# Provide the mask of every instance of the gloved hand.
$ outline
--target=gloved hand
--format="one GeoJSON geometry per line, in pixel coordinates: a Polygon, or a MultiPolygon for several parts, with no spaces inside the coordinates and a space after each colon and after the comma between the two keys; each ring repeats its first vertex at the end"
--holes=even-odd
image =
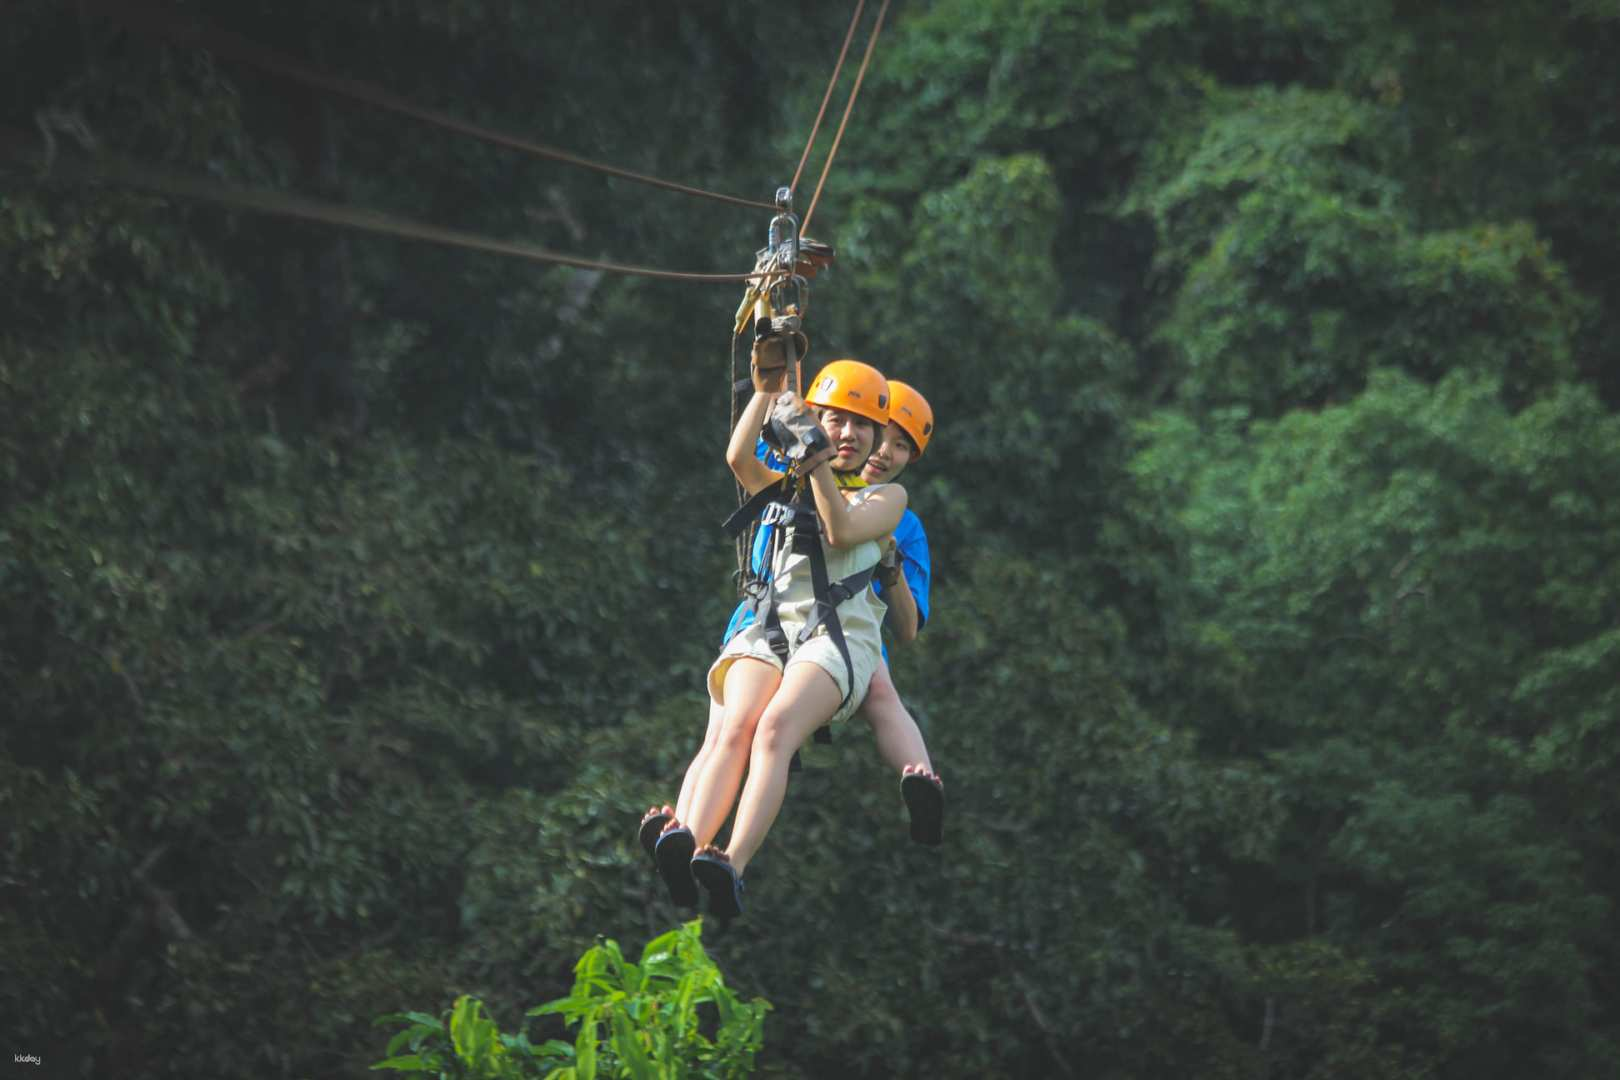
{"type": "Polygon", "coordinates": [[[836,455],[836,451],[815,416],[795,393],[787,391],[780,394],[773,405],[762,434],[766,442],[781,453],[795,473],[802,476],[836,455]]]}
{"type": "Polygon", "coordinates": [[[787,366],[783,339],[779,338],[765,338],[755,342],[752,352],[751,365],[751,376],[755,391],[779,395],[786,387],[787,366]]]}
{"type": "Polygon", "coordinates": [[[892,536],[887,539],[883,554],[874,572],[874,578],[885,588],[890,587],[897,583],[902,573],[902,562],[897,543],[892,536]]]}

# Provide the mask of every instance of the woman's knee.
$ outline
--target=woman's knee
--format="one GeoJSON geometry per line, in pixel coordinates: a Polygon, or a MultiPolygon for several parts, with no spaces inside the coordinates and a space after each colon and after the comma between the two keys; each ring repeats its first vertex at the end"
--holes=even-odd
{"type": "Polygon", "coordinates": [[[709,712],[702,741],[699,752],[700,755],[710,753],[717,743],[725,721],[725,709],[711,699],[709,712]]]}
{"type": "Polygon", "coordinates": [[[803,738],[798,729],[800,725],[792,723],[792,719],[785,711],[769,710],[760,720],[753,738],[753,751],[755,756],[774,757],[789,755],[798,749],[803,738]]]}
{"type": "Polygon", "coordinates": [[[904,708],[895,689],[886,664],[880,663],[868,683],[859,712],[865,718],[876,726],[881,715],[892,715],[896,712],[903,712],[904,708]]]}
{"type": "Polygon", "coordinates": [[[760,713],[752,734],[754,757],[791,754],[816,728],[829,721],[839,706],[839,688],[833,677],[815,664],[789,665],[780,683],[760,713]]]}
{"type": "Polygon", "coordinates": [[[889,706],[898,706],[900,700],[888,671],[887,665],[879,664],[868,684],[863,704],[863,709],[875,705],[880,707],[889,706]]]}
{"type": "Polygon", "coordinates": [[[759,661],[746,658],[733,664],[726,676],[726,704],[716,724],[712,713],[710,727],[717,749],[727,752],[746,747],[752,742],[762,715],[780,683],[780,674],[759,661]]]}
{"type": "MultiPolygon", "coordinates": [[[[818,683],[810,693],[785,692],[775,697],[761,716],[754,737],[755,755],[791,755],[819,727],[830,721],[838,706],[836,688],[826,692],[818,683]]],[[[833,685],[831,679],[823,676],[828,687],[833,685]]]]}
{"type": "Polygon", "coordinates": [[[750,716],[728,717],[716,734],[714,749],[724,752],[733,752],[747,749],[755,738],[759,720],[758,714],[750,716]]]}
{"type": "Polygon", "coordinates": [[[912,722],[908,712],[898,696],[892,693],[885,695],[869,695],[862,707],[862,714],[876,733],[904,730],[908,722],[912,722]]]}

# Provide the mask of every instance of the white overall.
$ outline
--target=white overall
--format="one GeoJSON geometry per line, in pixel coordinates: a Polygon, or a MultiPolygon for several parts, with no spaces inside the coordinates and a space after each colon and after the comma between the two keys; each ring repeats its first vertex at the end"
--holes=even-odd
{"type": "MultiPolygon", "coordinates": [[[[843,723],[861,706],[881,658],[881,624],[887,608],[868,586],[837,606],[837,613],[851,660],[848,670],[825,625],[819,626],[806,643],[796,642],[814,606],[809,557],[792,552],[792,543],[783,543],[773,567],[779,622],[789,641],[790,655],[785,666],[765,639],[763,626],[757,620],[731,638],[708,673],[708,689],[715,702],[724,705],[724,679],[732,663],[743,657],[758,659],[782,670],[800,663],[812,663],[826,672],[834,681],[845,701],[829,722],[843,723]]],[[[832,584],[875,566],[881,558],[881,546],[874,540],[846,548],[836,548],[822,541],[828,579],[832,584]]],[[[860,489],[848,497],[851,506],[862,502],[882,485],[860,489]]]]}

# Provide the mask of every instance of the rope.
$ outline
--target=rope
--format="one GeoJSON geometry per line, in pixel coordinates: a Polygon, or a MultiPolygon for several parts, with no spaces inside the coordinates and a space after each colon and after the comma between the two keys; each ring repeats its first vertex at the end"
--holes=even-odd
{"type": "MultiPolygon", "coordinates": [[[[730,357],[731,361],[730,380],[727,391],[730,413],[730,423],[727,430],[728,436],[735,431],[739,421],[738,399],[738,344],[741,339],[741,333],[734,333],[731,340],[730,357]]],[[[750,529],[734,537],[734,551],[737,568],[735,578],[739,597],[743,596],[743,584],[747,576],[749,555],[752,539],[750,529]]],[[[748,496],[740,481],[734,480],[737,505],[741,508],[748,496]]]]}
{"type": "Polygon", "coordinates": [[[792,180],[789,186],[790,191],[796,193],[799,182],[837,82],[856,28],[864,8],[865,0],[858,0],[832,74],[819,109],[792,180]]]}
{"type": "MultiPolygon", "coordinates": [[[[102,155],[92,165],[53,161],[50,172],[85,181],[106,181],[154,193],[207,201],[270,215],[353,228],[359,230],[584,269],[667,280],[709,283],[748,283],[760,278],[761,273],[733,274],[680,272],[589,259],[558,253],[530,244],[489,238],[470,233],[417,222],[387,214],[326,203],[270,189],[240,188],[156,170],[102,155]]],[[[23,149],[29,141],[14,130],[0,130],[0,144],[11,156],[28,160],[37,157],[23,149]]]]}
{"type": "Polygon", "coordinates": [[[869,64],[891,0],[884,0],[879,12],[852,90],[820,176],[809,207],[800,226],[800,236],[807,229],[819,201],[826,178],[836,155],[869,64]]]}
{"type": "Polygon", "coordinates": [[[141,5],[110,0],[86,0],[89,6],[139,32],[152,32],[181,44],[205,48],[222,56],[252,65],[292,81],[337,94],[490,143],[650,186],[747,208],[775,211],[774,204],[706,190],[600,162],[540,143],[467,122],[440,111],[417,107],[398,95],[363,82],[326,75],[236,35],[184,21],[141,5]]]}

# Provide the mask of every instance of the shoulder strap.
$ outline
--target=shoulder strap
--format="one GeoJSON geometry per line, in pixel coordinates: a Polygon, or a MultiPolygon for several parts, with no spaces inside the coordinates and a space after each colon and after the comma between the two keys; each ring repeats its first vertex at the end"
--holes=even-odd
{"type": "Polygon", "coordinates": [[[731,515],[727,518],[722,527],[729,535],[735,537],[772,502],[780,499],[787,494],[787,485],[788,479],[785,475],[782,479],[760,490],[750,497],[731,515]]]}

